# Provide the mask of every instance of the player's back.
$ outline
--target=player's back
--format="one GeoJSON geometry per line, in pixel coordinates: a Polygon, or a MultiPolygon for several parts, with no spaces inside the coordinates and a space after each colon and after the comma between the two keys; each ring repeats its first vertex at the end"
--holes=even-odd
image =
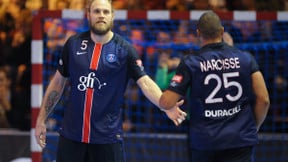
{"type": "Polygon", "coordinates": [[[252,110],[253,106],[253,99],[251,75],[254,72],[258,70],[258,66],[250,54],[241,51],[234,47],[229,46],[224,43],[216,43],[214,44],[206,45],[195,55],[190,55],[185,59],[185,63],[188,67],[192,77],[190,87],[190,98],[191,108],[190,112],[191,118],[191,137],[192,147],[199,149],[225,149],[227,148],[251,145],[255,144],[257,141],[256,127],[252,110]]]}

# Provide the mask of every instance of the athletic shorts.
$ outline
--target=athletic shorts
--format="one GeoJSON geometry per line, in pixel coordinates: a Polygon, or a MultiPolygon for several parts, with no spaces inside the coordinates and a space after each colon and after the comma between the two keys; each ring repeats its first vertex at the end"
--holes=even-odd
{"type": "Polygon", "coordinates": [[[112,144],[89,144],[80,142],[76,142],[66,138],[62,136],[59,137],[59,138],[57,150],[57,157],[56,161],[59,162],[126,162],[125,158],[124,154],[125,154],[123,143],[124,142],[112,144]]]}
{"type": "Polygon", "coordinates": [[[191,162],[254,162],[254,147],[250,146],[251,147],[245,147],[229,149],[221,150],[206,151],[200,150],[196,150],[192,149],[191,154],[191,162]]]}

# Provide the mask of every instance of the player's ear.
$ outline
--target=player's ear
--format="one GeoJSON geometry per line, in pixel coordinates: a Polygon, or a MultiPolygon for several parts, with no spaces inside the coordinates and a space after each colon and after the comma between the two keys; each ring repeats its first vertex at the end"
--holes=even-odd
{"type": "Polygon", "coordinates": [[[225,34],[224,33],[224,27],[222,27],[221,30],[221,35],[225,34]]]}
{"type": "Polygon", "coordinates": [[[112,7],[112,14],[111,12],[112,16],[112,21],[114,21],[115,15],[115,11],[112,7]]]}
{"type": "Polygon", "coordinates": [[[89,22],[90,20],[90,8],[87,8],[86,11],[86,17],[89,22]]]}
{"type": "Polygon", "coordinates": [[[91,7],[87,4],[85,7],[85,15],[87,19],[88,20],[89,20],[90,8],[91,7]]]}
{"type": "Polygon", "coordinates": [[[197,37],[201,37],[201,33],[199,29],[196,29],[197,37]]]}

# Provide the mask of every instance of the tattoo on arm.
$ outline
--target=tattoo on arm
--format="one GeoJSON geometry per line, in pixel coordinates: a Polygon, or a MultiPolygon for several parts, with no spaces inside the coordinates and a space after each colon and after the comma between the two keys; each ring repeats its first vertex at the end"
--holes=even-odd
{"type": "Polygon", "coordinates": [[[59,92],[55,91],[52,91],[48,96],[47,102],[45,106],[47,116],[51,113],[53,109],[59,98],[59,92]]]}

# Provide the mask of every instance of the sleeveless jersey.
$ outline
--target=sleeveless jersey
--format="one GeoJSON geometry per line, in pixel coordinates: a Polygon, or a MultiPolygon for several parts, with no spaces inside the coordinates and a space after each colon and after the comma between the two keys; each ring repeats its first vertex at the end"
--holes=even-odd
{"type": "Polygon", "coordinates": [[[190,119],[189,123],[190,127],[190,141],[192,149],[205,150],[216,150],[255,145],[258,141],[257,137],[256,124],[253,111],[255,99],[252,89],[252,85],[251,74],[259,70],[257,63],[251,54],[239,50],[224,43],[216,43],[202,47],[197,53],[185,56],[181,61],[177,70],[170,84],[168,89],[184,96],[188,93],[190,119]],[[187,93],[187,88],[190,91],[187,93]]]}
{"type": "Polygon", "coordinates": [[[59,131],[60,135],[75,141],[87,143],[102,144],[115,143],[122,140],[122,114],[121,105],[123,107],[124,95],[129,78],[136,80],[145,75],[144,69],[137,53],[131,44],[115,33],[113,37],[108,43],[104,44],[93,43],[89,31],[83,33],[72,36],[66,42],[59,60],[58,71],[65,77],[69,77],[70,91],[68,102],[68,106],[64,110],[64,116],[61,127],[59,131]]]}

